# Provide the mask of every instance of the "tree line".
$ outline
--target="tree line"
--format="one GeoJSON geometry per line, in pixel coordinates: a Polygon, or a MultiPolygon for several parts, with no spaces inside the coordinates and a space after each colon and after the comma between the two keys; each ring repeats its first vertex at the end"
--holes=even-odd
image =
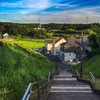
{"type": "Polygon", "coordinates": [[[8,23],[0,22],[0,33],[1,35],[5,33],[7,33],[11,35],[13,35],[20,36],[18,35],[24,36],[28,36],[32,38],[49,38],[53,36],[53,35],[56,36],[56,35],[59,36],[63,36],[65,37],[66,35],[77,34],[82,34],[80,33],[88,34],[97,33],[99,36],[100,30],[100,24],[96,23],[92,24],[58,24],[54,23],[46,24],[42,24],[42,29],[37,28],[39,27],[39,26],[38,22],[37,24],[26,24],[12,23],[8,23]]]}

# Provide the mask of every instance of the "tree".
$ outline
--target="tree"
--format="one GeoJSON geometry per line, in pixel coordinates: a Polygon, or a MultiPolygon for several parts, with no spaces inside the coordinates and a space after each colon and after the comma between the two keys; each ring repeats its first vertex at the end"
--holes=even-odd
{"type": "Polygon", "coordinates": [[[0,33],[2,34],[5,29],[4,26],[0,25],[0,33]]]}
{"type": "Polygon", "coordinates": [[[100,46],[99,45],[98,39],[96,34],[92,34],[88,37],[90,45],[92,49],[96,49],[100,46]]]}
{"type": "Polygon", "coordinates": [[[93,24],[91,27],[92,30],[96,33],[99,38],[100,36],[100,24],[93,24]]]}
{"type": "Polygon", "coordinates": [[[89,34],[95,34],[95,33],[92,29],[88,29],[85,31],[89,34]]]}
{"type": "Polygon", "coordinates": [[[47,32],[46,34],[46,29],[43,29],[33,28],[29,31],[31,32],[27,35],[30,36],[32,38],[47,38],[48,36],[47,32]]]}

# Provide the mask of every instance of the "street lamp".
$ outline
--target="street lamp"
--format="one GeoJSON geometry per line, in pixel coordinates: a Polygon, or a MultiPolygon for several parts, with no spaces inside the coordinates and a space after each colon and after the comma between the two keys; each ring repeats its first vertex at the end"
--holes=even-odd
{"type": "Polygon", "coordinates": [[[80,69],[80,78],[82,78],[83,68],[82,64],[83,58],[81,54],[81,58],[80,69]]]}

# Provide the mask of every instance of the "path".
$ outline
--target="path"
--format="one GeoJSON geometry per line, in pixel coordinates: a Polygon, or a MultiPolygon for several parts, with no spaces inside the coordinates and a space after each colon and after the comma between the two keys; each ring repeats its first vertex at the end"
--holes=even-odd
{"type": "Polygon", "coordinates": [[[100,100],[100,96],[93,93],[89,85],[78,81],[77,80],[75,77],[73,77],[72,73],[69,72],[64,70],[60,70],[62,71],[59,71],[59,75],[55,75],[53,81],[51,88],[50,93],[47,99],[48,100],[100,100]]]}

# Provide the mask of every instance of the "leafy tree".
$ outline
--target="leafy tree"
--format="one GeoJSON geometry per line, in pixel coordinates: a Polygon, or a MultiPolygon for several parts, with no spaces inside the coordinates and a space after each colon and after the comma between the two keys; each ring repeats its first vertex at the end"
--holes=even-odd
{"type": "Polygon", "coordinates": [[[0,31],[2,34],[5,29],[4,26],[0,25],[0,31]]]}
{"type": "Polygon", "coordinates": [[[46,29],[42,29],[34,28],[32,29],[31,29],[29,34],[28,35],[32,38],[44,38],[48,37],[48,34],[46,33],[46,29]]]}
{"type": "Polygon", "coordinates": [[[93,24],[91,27],[92,30],[96,33],[99,38],[100,36],[100,24],[93,24]]]}
{"type": "Polygon", "coordinates": [[[96,34],[92,34],[88,37],[90,44],[90,45],[92,49],[96,49],[100,46],[99,45],[98,39],[96,34]]]}
{"type": "Polygon", "coordinates": [[[95,33],[92,29],[88,29],[85,31],[89,34],[95,34],[95,33]]]}

